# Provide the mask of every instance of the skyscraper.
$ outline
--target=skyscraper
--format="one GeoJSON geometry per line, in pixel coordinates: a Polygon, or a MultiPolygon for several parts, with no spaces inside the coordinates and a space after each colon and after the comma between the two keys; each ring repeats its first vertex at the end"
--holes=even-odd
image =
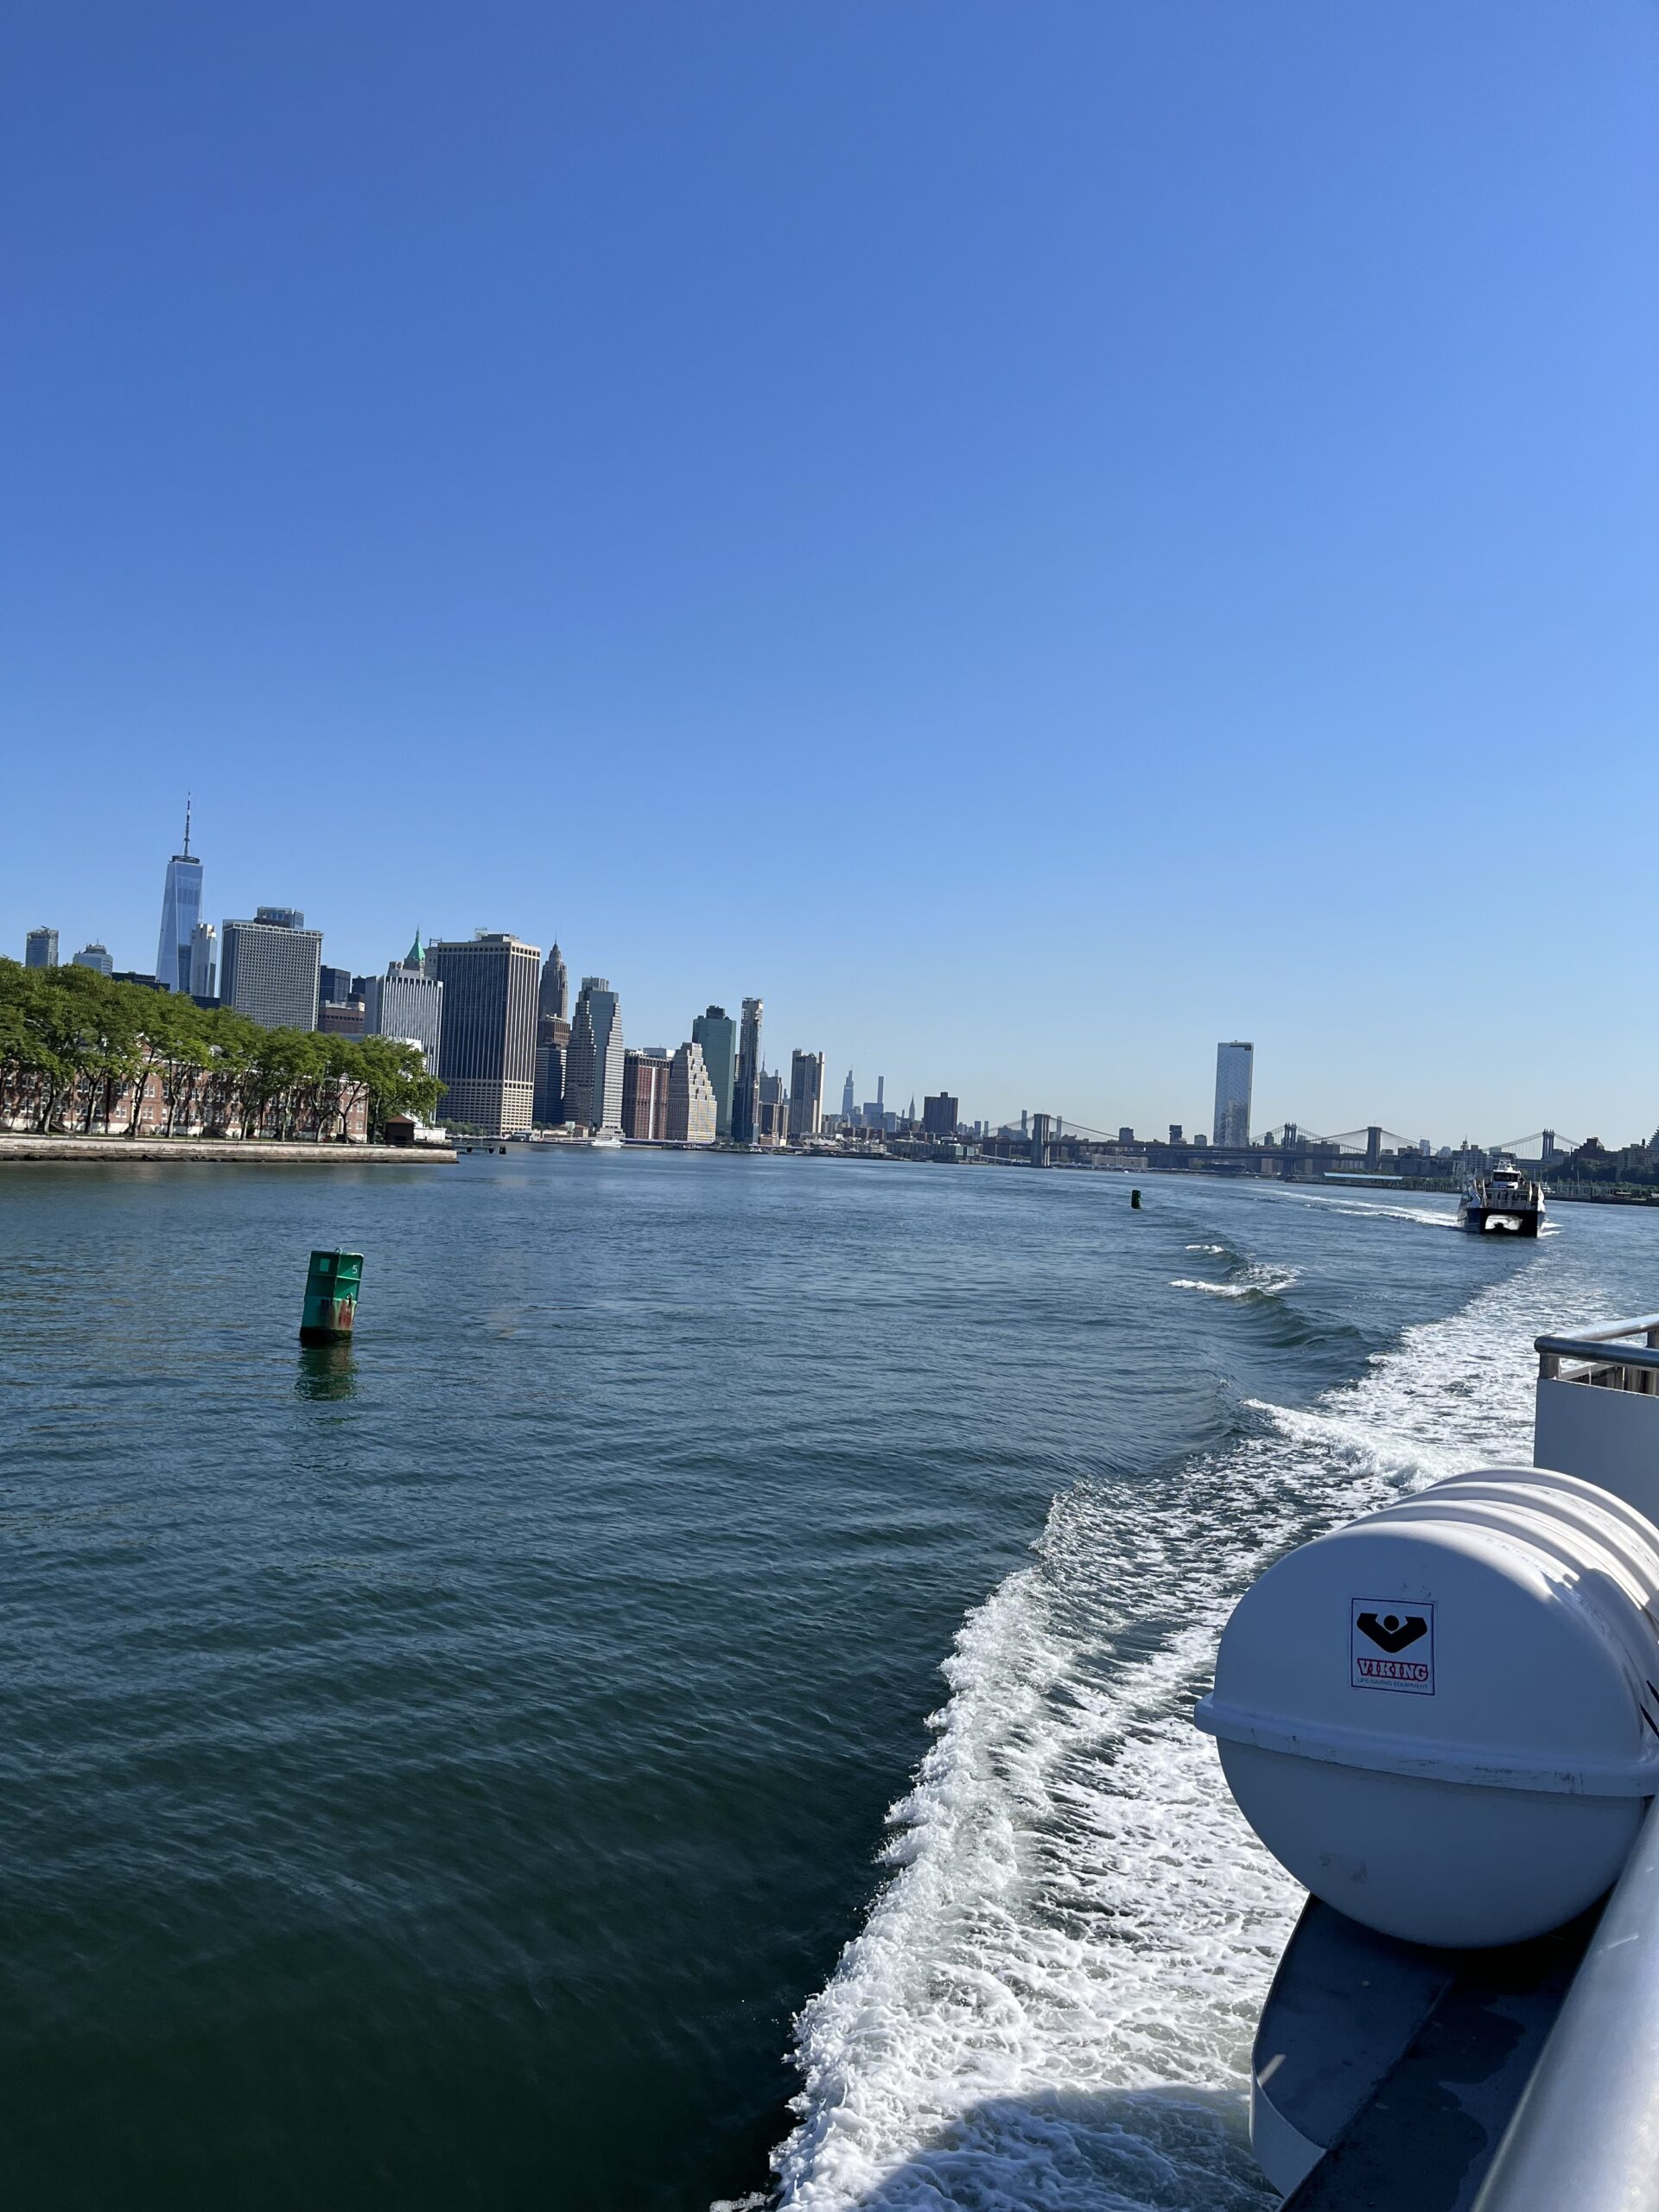
{"type": "Polygon", "coordinates": [[[553,944],[541,972],[538,991],[533,1119],[537,1127],[562,1126],[568,1119],[567,1097],[568,1057],[573,1027],[568,1016],[568,974],[557,942],[553,944]]]}
{"type": "Polygon", "coordinates": [[[741,1146],[756,1142],[758,1130],[759,1084],[761,1070],[762,1000],[755,997],[743,999],[740,1041],[734,1089],[734,1097],[731,1121],[732,1141],[741,1146]]]}
{"type": "Polygon", "coordinates": [[[789,1102],[788,1134],[791,1142],[819,1135],[822,1124],[824,1060],[823,1052],[811,1053],[797,1049],[792,1052],[789,1102]]]}
{"type": "Polygon", "coordinates": [[[559,946],[556,941],[549,952],[541,974],[538,999],[538,1019],[553,1018],[563,1020],[568,1017],[568,973],[559,946]]]}
{"type": "Polygon", "coordinates": [[[93,941],[85,946],[73,956],[73,964],[87,967],[105,976],[110,976],[113,971],[112,957],[106,948],[100,942],[93,941]]]}
{"type": "Polygon", "coordinates": [[[43,925],[28,932],[26,937],[24,965],[28,968],[48,968],[59,964],[59,931],[43,925]]]}
{"type": "Polygon", "coordinates": [[[635,1141],[663,1141],[667,1135],[671,1062],[664,1047],[625,1050],[622,1103],[620,1122],[624,1137],[635,1141]]]}
{"type": "Polygon", "coordinates": [[[941,1093],[924,1097],[923,1126],[924,1134],[934,1137],[950,1139],[956,1135],[959,1117],[959,1100],[957,1096],[941,1093]]]}
{"type": "Polygon", "coordinates": [[[316,1029],[322,932],[303,928],[303,914],[295,909],[260,906],[253,920],[226,919],[223,925],[219,994],[223,1003],[264,1027],[316,1029]]]}
{"type": "Polygon", "coordinates": [[[442,1109],[448,1116],[496,1137],[531,1127],[540,950],[507,932],[478,931],[472,939],[435,943],[425,948],[425,976],[443,987],[436,1071],[446,1088],[442,1109]]]}
{"type": "Polygon", "coordinates": [[[572,1024],[566,1071],[566,1122],[594,1130],[621,1128],[624,1042],[619,999],[605,977],[583,977],[572,1024]]]}
{"type": "Polygon", "coordinates": [[[717,1103],[715,1091],[699,1043],[691,1040],[678,1046],[669,1065],[667,1103],[666,1135],[669,1141],[703,1146],[715,1142],[717,1131],[717,1103]]]}
{"type": "Polygon", "coordinates": [[[842,1109],[842,1122],[851,1127],[857,1121],[857,1111],[853,1070],[849,1069],[844,1083],[842,1109]]]}
{"type": "Polygon", "coordinates": [[[762,1068],[756,1080],[755,1143],[772,1147],[783,1143],[787,1133],[789,1106],[788,1087],[781,1072],[770,1072],[762,1068]]]}
{"type": "Polygon", "coordinates": [[[167,990],[188,994],[190,989],[191,939],[201,913],[203,874],[201,861],[190,853],[191,808],[188,798],[182,851],[170,858],[165,877],[156,972],[158,982],[167,990]]]}
{"type": "Polygon", "coordinates": [[[1217,1045],[1214,1114],[1212,1136],[1215,1144],[1231,1147],[1246,1147],[1249,1142],[1253,1069],[1253,1044],[1232,1040],[1217,1045]]]}
{"type": "Polygon", "coordinates": [[[384,976],[364,977],[365,1033],[417,1045],[428,1071],[436,1070],[440,1054],[444,984],[425,972],[425,955],[417,933],[408,960],[390,962],[384,976]]]}
{"type": "Polygon", "coordinates": [[[217,984],[217,934],[211,924],[198,922],[192,932],[188,988],[192,996],[213,997],[215,994],[217,984]]]}
{"type": "Polygon", "coordinates": [[[545,1014],[538,1019],[533,1117],[537,1127],[562,1126],[567,1120],[566,1076],[572,1025],[567,1018],[545,1014]]]}
{"type": "Polygon", "coordinates": [[[715,1098],[716,1131],[719,1141],[728,1142],[731,1141],[737,1041],[737,1027],[721,1007],[711,1004],[704,1014],[693,1019],[692,1042],[699,1046],[715,1098]]]}

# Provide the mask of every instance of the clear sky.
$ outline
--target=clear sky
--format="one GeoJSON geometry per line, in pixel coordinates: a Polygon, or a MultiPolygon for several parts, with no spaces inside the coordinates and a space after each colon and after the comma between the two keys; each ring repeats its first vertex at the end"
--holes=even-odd
{"type": "Polygon", "coordinates": [[[340,964],[382,966],[411,936],[507,927],[616,983],[630,1040],[674,1045],[705,1002],[764,995],[771,1057],[822,1046],[834,1103],[850,1062],[861,1095],[956,1089],[969,1116],[1048,1109],[1092,1126],[1208,1125],[1216,1039],[1255,1039],[1257,1121],[1503,1139],[1542,1125],[1619,1142],[1659,1124],[1659,1033],[1653,994],[1659,575],[1659,9],[1631,0],[614,0],[456,6],[417,0],[12,0],[0,18],[1,945],[41,920],[152,968],[163,868],[191,789],[211,918],[299,904],[340,964]]]}

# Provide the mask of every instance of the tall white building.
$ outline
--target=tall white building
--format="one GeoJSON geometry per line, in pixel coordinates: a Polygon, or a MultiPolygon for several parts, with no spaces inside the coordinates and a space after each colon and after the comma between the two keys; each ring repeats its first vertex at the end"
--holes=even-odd
{"type": "Polygon", "coordinates": [[[253,920],[228,919],[223,924],[219,980],[221,1001],[263,1027],[316,1029],[322,932],[303,928],[303,914],[295,909],[261,906],[253,920]]]}
{"type": "Polygon", "coordinates": [[[824,1053],[810,1053],[798,1050],[792,1052],[788,1116],[788,1135],[791,1141],[820,1134],[822,1123],[824,1071],[824,1053]]]}
{"type": "Polygon", "coordinates": [[[93,941],[82,947],[73,957],[73,964],[87,967],[105,976],[112,976],[113,969],[112,957],[102,942],[93,941]]]}
{"type": "Polygon", "coordinates": [[[210,997],[215,995],[218,972],[217,949],[217,933],[211,924],[198,921],[191,933],[188,988],[192,995],[210,997]]]}
{"type": "Polygon", "coordinates": [[[669,1066],[665,1134],[669,1141],[695,1145],[713,1144],[718,1134],[718,1103],[716,1091],[699,1042],[683,1043],[675,1052],[669,1066]]]}
{"type": "Polygon", "coordinates": [[[583,977],[572,1025],[565,1067],[566,1122],[595,1130],[622,1128],[624,1041],[619,998],[603,976],[583,977]]]}
{"type": "Polygon", "coordinates": [[[1217,1045],[1214,1113],[1211,1133],[1213,1144],[1243,1147],[1249,1143],[1253,1071],[1253,1044],[1233,1040],[1217,1045]]]}
{"type": "Polygon", "coordinates": [[[436,976],[427,975],[425,953],[418,932],[404,961],[390,963],[384,976],[365,977],[365,1033],[418,1045],[428,1070],[436,1071],[440,1059],[444,984],[436,976]]]}

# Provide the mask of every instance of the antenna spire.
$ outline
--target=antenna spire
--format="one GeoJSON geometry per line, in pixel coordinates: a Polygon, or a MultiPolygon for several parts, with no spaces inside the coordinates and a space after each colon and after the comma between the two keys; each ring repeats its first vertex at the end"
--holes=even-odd
{"type": "Polygon", "coordinates": [[[191,808],[191,795],[187,793],[187,809],[183,847],[183,857],[190,858],[191,808]]]}

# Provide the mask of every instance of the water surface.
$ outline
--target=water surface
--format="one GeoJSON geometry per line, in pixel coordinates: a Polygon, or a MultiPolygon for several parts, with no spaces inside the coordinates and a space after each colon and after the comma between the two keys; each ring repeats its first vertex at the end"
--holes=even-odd
{"type": "Polygon", "coordinates": [[[1560,1233],[1519,1251],[1459,1237],[1440,1201],[1152,1180],[1138,1216],[1116,1178],[676,1155],[512,1154],[409,1169],[28,1168],[0,1179],[0,2186],[17,2206],[694,2209],[778,2190],[792,2207],[1264,2206],[1243,2139],[1241,2088],[1251,2018],[1295,1898],[1238,1825],[1188,1717],[1231,1597],[1273,1553],[1370,1501],[1479,1458],[1527,1453],[1529,1338],[1539,1327],[1655,1305],[1652,1224],[1606,1208],[1564,1210],[1560,1233]],[[366,1255],[358,1345],[341,1360],[295,1343],[307,1252],[315,1243],[366,1255]]]}

